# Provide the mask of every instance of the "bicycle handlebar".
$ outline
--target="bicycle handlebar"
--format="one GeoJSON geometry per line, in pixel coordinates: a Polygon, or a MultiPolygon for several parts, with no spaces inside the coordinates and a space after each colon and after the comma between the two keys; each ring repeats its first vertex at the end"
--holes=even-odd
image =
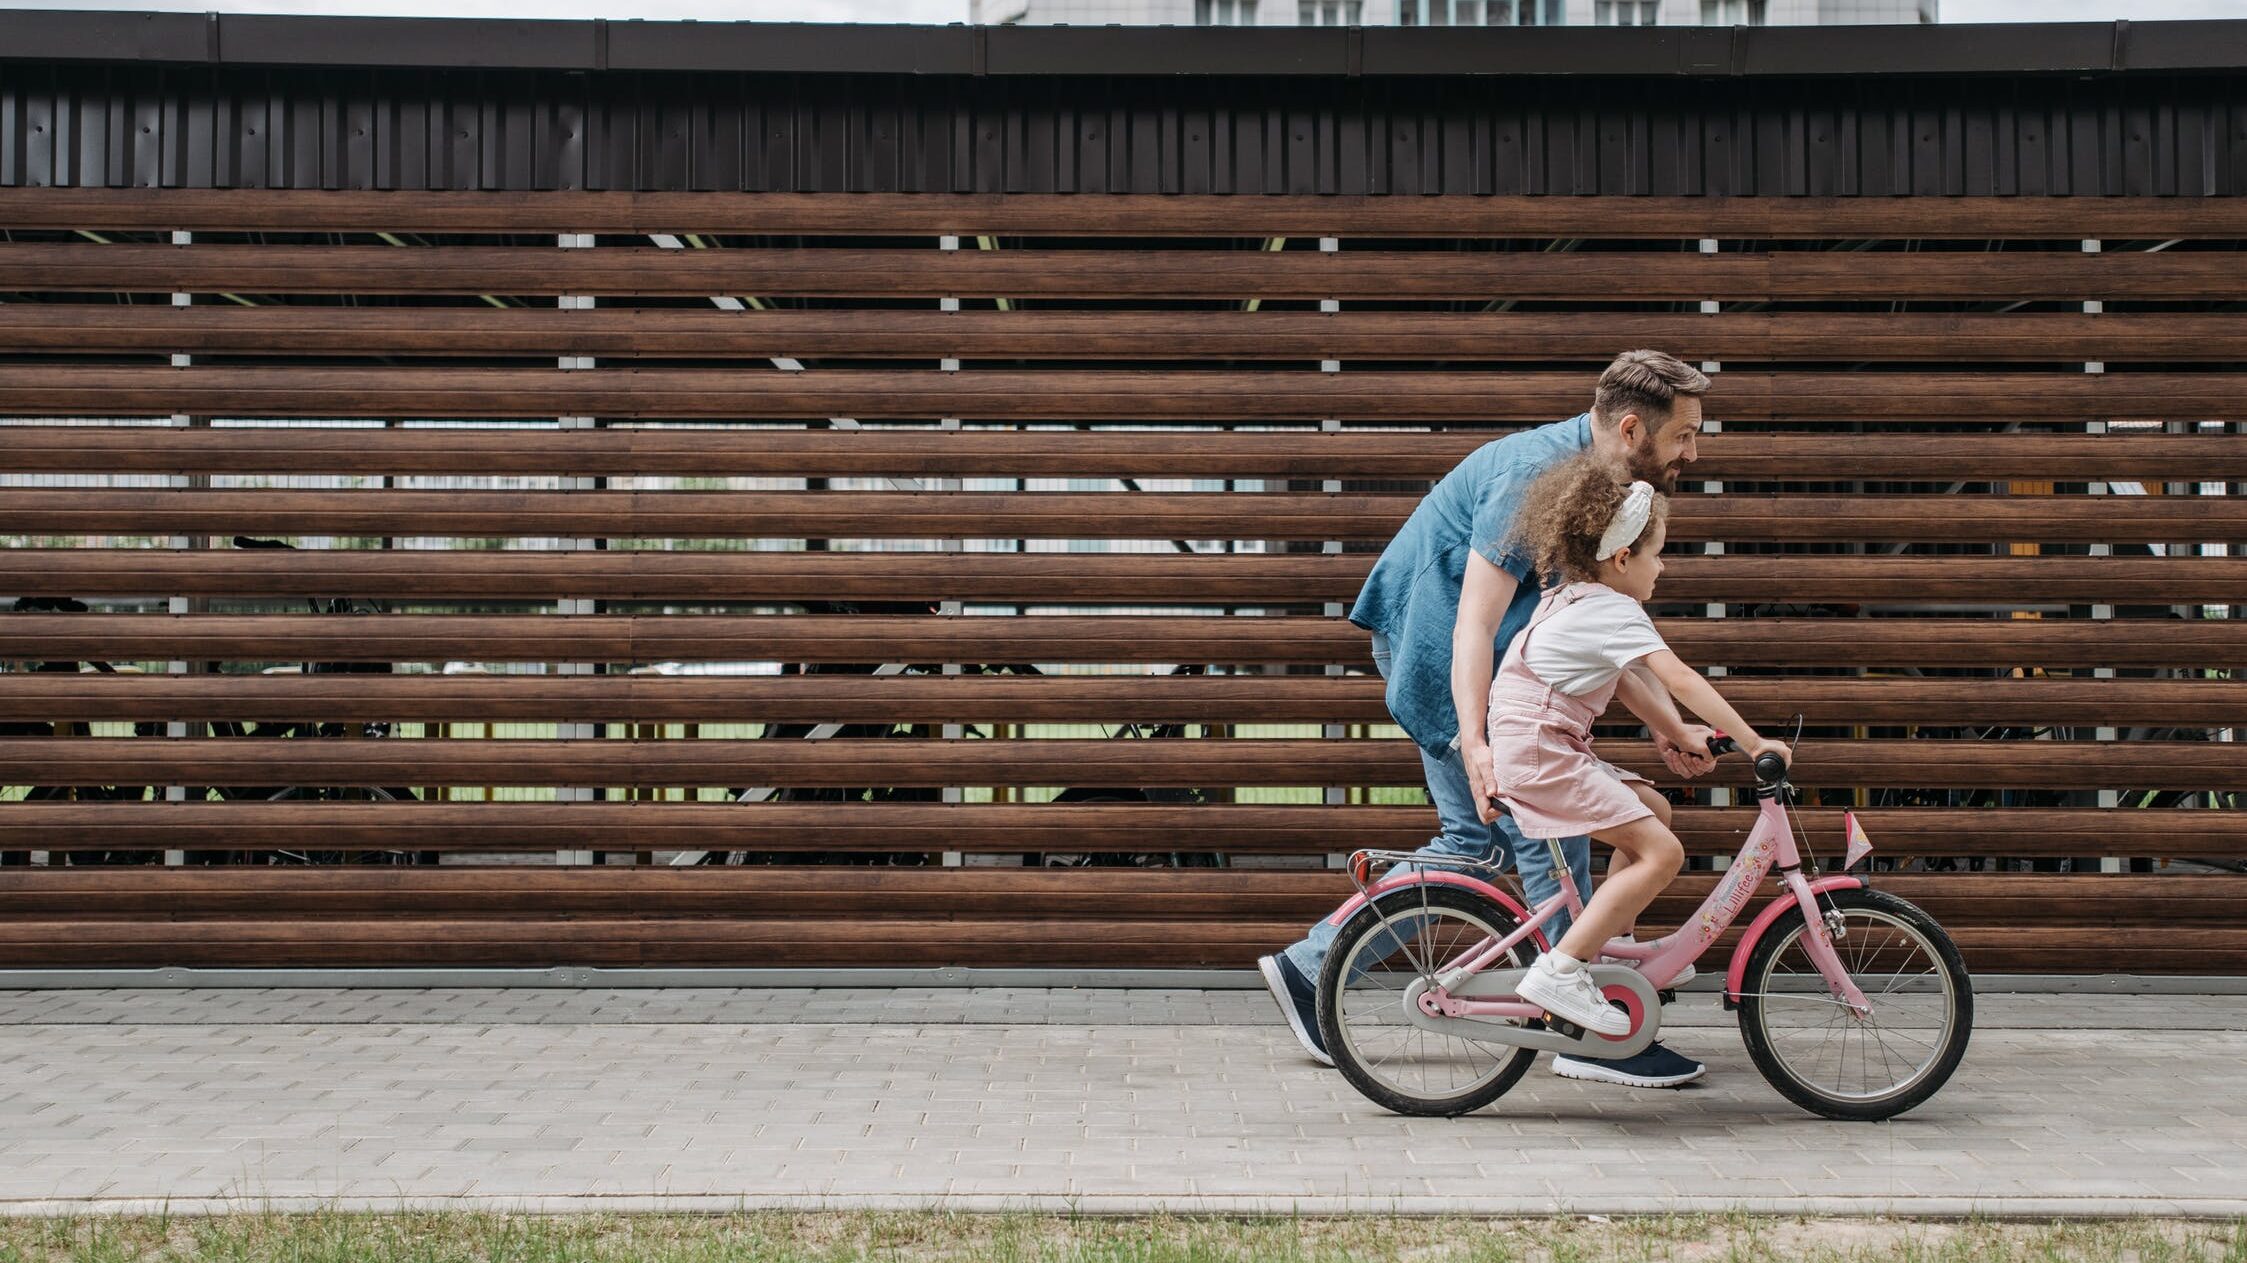
{"type": "MultiPolygon", "coordinates": [[[[1776,783],[1784,779],[1788,769],[1785,759],[1774,753],[1768,753],[1755,758],[1754,769],[1758,780],[1765,783],[1776,783]]],[[[1712,756],[1741,752],[1741,746],[1729,736],[1719,734],[1708,739],[1707,748],[1712,756]]]]}

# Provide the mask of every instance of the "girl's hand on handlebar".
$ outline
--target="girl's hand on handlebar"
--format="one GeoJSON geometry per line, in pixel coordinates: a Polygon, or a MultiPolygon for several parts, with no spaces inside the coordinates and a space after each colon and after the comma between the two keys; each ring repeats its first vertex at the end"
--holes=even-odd
{"type": "Polygon", "coordinates": [[[1713,730],[1701,725],[1688,724],[1682,729],[1681,740],[1674,741],[1658,732],[1654,738],[1657,750],[1670,770],[1677,775],[1690,779],[1703,775],[1715,766],[1715,758],[1708,748],[1709,741],[1716,735],[1713,730]]]}
{"type": "Polygon", "coordinates": [[[1785,743],[1767,739],[1759,739],[1756,743],[1749,747],[1747,751],[1752,759],[1758,759],[1767,754],[1775,754],[1791,767],[1792,751],[1785,743]]]}

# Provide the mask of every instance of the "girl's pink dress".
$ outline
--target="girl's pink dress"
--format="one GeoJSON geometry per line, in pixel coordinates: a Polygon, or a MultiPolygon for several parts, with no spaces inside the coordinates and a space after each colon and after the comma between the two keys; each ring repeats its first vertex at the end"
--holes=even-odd
{"type": "Polygon", "coordinates": [[[1544,595],[1529,624],[1513,641],[1493,682],[1488,715],[1488,737],[1498,798],[1509,808],[1526,839],[1581,837],[1655,814],[1625,782],[1652,783],[1639,774],[1615,767],[1590,753],[1590,726],[1611,702],[1619,676],[1594,693],[1572,697],[1545,683],[1526,666],[1525,647],[1542,623],[1583,596],[1584,585],[1565,584],[1544,595]]]}

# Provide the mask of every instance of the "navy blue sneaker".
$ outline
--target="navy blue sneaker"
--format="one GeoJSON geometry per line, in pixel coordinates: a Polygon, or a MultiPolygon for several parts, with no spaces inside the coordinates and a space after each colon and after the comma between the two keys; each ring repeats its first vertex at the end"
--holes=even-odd
{"type": "Polygon", "coordinates": [[[1612,1060],[1600,1060],[1570,1056],[1556,1056],[1553,1062],[1553,1072],[1567,1078],[1642,1088],[1677,1088],[1700,1078],[1707,1072],[1704,1065],[1681,1055],[1656,1042],[1632,1057],[1612,1060]]]}
{"type": "Polygon", "coordinates": [[[1333,1066],[1333,1061],[1324,1048],[1317,1021],[1315,989],[1296,966],[1282,954],[1259,958],[1258,966],[1268,988],[1280,1007],[1291,1029],[1308,1055],[1322,1066],[1333,1066]]]}

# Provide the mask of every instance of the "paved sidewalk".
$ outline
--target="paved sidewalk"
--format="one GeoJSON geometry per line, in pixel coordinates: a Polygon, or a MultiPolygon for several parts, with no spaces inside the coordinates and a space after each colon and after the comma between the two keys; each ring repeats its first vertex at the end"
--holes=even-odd
{"type": "Polygon", "coordinates": [[[1929,1214],[2247,1214],[2247,997],[1989,996],[1966,1062],[1945,1093],[1906,1118],[1875,1126],[1826,1122],[1794,1110],[1754,1073],[1731,1020],[1704,994],[1673,1007],[1671,1043],[1712,1063],[1706,1085],[1668,1094],[1560,1081],[1540,1067],[1497,1106],[1460,1120],[1408,1120],[1373,1109],[1334,1074],[1304,1061],[1261,992],[569,990],[0,992],[0,1211],[340,1205],[615,1209],[929,1205],[1107,1210],[1467,1210],[1495,1214],[1728,1208],[1929,1214]]]}

